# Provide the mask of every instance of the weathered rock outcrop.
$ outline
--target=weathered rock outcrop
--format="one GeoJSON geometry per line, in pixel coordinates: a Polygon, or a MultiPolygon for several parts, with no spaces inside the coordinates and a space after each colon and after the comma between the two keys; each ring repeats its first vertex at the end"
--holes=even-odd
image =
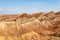
{"type": "Polygon", "coordinates": [[[56,12],[50,11],[52,12],[48,12],[44,13],[44,12],[33,14],[25,14],[27,13],[22,14],[18,15],[20,14],[16,15],[18,14],[14,15],[0,15],[0,40],[29,40],[27,39],[32,40],[60,40],[60,12],[56,12]]]}

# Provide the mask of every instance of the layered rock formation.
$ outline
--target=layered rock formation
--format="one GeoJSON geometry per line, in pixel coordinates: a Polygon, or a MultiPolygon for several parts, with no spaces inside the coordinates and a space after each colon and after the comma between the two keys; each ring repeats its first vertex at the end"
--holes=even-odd
{"type": "Polygon", "coordinates": [[[52,12],[44,12],[33,14],[25,14],[27,13],[16,15],[18,14],[14,15],[0,15],[0,40],[60,40],[60,12],[54,12],[50,11],[52,12]]]}

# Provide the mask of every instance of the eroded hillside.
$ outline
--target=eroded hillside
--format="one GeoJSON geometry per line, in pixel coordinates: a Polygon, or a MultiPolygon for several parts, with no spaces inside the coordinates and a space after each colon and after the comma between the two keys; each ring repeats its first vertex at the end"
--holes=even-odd
{"type": "Polygon", "coordinates": [[[60,12],[56,12],[50,11],[52,12],[43,12],[32,14],[25,14],[27,13],[22,14],[10,15],[0,15],[0,40],[60,40],[60,12]]]}

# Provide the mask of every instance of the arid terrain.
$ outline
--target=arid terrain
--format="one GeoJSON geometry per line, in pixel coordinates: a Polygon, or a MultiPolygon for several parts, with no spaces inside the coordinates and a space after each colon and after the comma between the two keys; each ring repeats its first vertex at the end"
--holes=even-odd
{"type": "Polygon", "coordinates": [[[0,15],[0,40],[60,40],[60,12],[56,12],[50,11],[52,12],[43,12],[31,14],[24,13],[24,14],[8,15],[0,15]]]}

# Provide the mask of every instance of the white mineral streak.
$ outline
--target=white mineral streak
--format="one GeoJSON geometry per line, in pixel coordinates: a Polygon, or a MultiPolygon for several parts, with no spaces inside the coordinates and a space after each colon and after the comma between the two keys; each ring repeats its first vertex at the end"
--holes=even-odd
{"type": "Polygon", "coordinates": [[[53,26],[51,22],[47,21],[42,21],[42,23],[43,27],[48,28],[53,26]]]}
{"type": "Polygon", "coordinates": [[[21,25],[24,27],[25,25],[25,27],[32,26],[32,27],[36,25],[40,25],[39,24],[40,21],[37,19],[34,20],[29,22],[27,22],[21,25]]]}

